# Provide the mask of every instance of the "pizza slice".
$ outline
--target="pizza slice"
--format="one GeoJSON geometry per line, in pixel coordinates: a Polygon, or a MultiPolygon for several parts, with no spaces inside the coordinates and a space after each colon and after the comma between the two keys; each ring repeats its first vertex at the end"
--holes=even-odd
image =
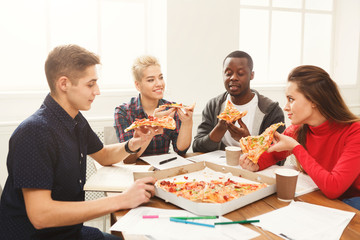
{"type": "Polygon", "coordinates": [[[161,105],[158,107],[162,108],[160,107],[167,108],[165,107],[174,108],[181,108],[186,107],[188,106],[181,104],[183,103],[168,103],[166,104],[161,105]]]}
{"type": "Polygon", "coordinates": [[[248,158],[254,162],[255,163],[257,163],[259,159],[263,152],[265,152],[270,146],[273,140],[274,134],[277,129],[281,126],[284,126],[284,123],[280,122],[272,125],[267,128],[261,135],[257,136],[250,136],[241,138],[239,142],[240,142],[240,146],[242,149],[243,153],[248,153],[248,158]]]}
{"type": "Polygon", "coordinates": [[[243,117],[247,114],[247,111],[243,111],[243,112],[238,111],[232,103],[228,100],[226,105],[224,111],[217,116],[217,118],[227,121],[232,122],[234,122],[243,117]]]}
{"type": "Polygon", "coordinates": [[[123,131],[127,132],[133,129],[143,126],[153,126],[151,127],[157,126],[173,130],[176,128],[176,123],[174,119],[170,116],[165,116],[161,118],[158,118],[150,115],[148,119],[144,118],[145,119],[137,119],[127,128],[123,131]]]}

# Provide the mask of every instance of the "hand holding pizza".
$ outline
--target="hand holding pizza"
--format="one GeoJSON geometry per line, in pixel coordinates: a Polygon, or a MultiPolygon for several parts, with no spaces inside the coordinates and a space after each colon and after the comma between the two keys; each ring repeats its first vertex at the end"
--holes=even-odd
{"type": "Polygon", "coordinates": [[[245,153],[241,155],[239,161],[241,167],[246,170],[252,171],[254,172],[259,170],[259,165],[248,158],[247,159],[248,155],[249,154],[245,153]]]}
{"type": "Polygon", "coordinates": [[[277,151],[275,152],[286,151],[291,151],[299,144],[296,140],[291,137],[275,132],[273,142],[274,144],[270,146],[268,150],[266,151],[270,152],[277,151]]]}
{"type": "Polygon", "coordinates": [[[243,137],[245,137],[250,135],[250,133],[246,125],[243,123],[241,118],[237,120],[240,126],[240,127],[235,126],[235,124],[230,122],[226,122],[227,128],[232,137],[233,138],[237,141],[238,141],[243,137]]]}
{"type": "Polygon", "coordinates": [[[195,105],[195,103],[190,106],[185,107],[176,109],[179,116],[179,118],[183,124],[189,123],[192,124],[193,114],[194,109],[195,105]]]}
{"type": "Polygon", "coordinates": [[[133,150],[139,149],[145,142],[151,141],[151,140],[154,136],[159,134],[163,134],[163,128],[158,126],[141,126],[136,128],[135,127],[133,137],[130,141],[130,149],[133,150]]]}
{"type": "Polygon", "coordinates": [[[161,107],[160,105],[158,109],[157,107],[154,111],[153,115],[158,118],[161,118],[165,116],[171,116],[173,118],[176,111],[176,108],[169,108],[168,110],[164,110],[166,109],[166,105],[162,105],[161,107]]]}
{"type": "Polygon", "coordinates": [[[246,131],[248,132],[246,125],[241,121],[238,121],[247,114],[247,111],[239,112],[233,104],[228,100],[225,106],[225,107],[224,111],[220,113],[217,117],[219,120],[217,124],[214,129],[213,129],[209,135],[211,140],[215,142],[220,142],[226,131],[230,130],[229,131],[232,137],[238,141],[242,136],[248,136],[249,134],[246,135],[246,131]],[[237,128],[234,124],[237,120],[242,128],[237,128]]]}

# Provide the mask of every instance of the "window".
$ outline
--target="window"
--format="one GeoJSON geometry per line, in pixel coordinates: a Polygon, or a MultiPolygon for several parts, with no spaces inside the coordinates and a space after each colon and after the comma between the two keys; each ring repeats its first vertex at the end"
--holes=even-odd
{"type": "Polygon", "coordinates": [[[354,0],[339,1],[335,0],[240,0],[240,11],[239,48],[247,52],[253,57],[254,63],[255,78],[253,84],[258,85],[283,85],[290,70],[299,65],[307,64],[319,66],[331,74],[335,80],[344,85],[356,84],[357,80],[358,48],[359,36],[354,36],[353,31],[344,29],[349,23],[353,26],[355,21],[350,18],[358,15],[355,10],[350,10],[354,0]],[[335,61],[343,58],[351,59],[356,63],[349,69],[335,61]],[[347,44],[341,39],[345,36],[347,44]]]}
{"type": "Polygon", "coordinates": [[[136,57],[143,54],[152,54],[159,58],[165,70],[166,32],[166,1],[160,0],[34,0],[0,0],[0,31],[3,35],[0,39],[0,49],[1,55],[0,62],[2,79],[1,84],[2,91],[35,90],[48,90],[44,69],[44,65],[48,52],[56,46],[64,44],[77,44],[100,55],[102,64],[100,75],[101,80],[100,85],[102,89],[127,88],[133,87],[133,82],[131,74],[131,65],[136,57]]]}

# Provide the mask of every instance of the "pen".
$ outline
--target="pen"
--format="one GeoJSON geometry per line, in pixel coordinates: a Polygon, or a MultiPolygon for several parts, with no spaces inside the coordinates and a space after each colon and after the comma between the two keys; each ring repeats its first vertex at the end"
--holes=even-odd
{"type": "Polygon", "coordinates": [[[219,225],[234,224],[245,224],[249,223],[260,222],[260,220],[244,220],[242,221],[225,222],[218,222],[214,223],[215,225],[219,225]]]}
{"type": "Polygon", "coordinates": [[[289,240],[293,240],[293,239],[289,237],[282,233],[279,234],[279,235],[289,240]]]}
{"type": "Polygon", "coordinates": [[[216,225],[202,223],[190,221],[182,220],[183,219],[170,218],[170,221],[182,223],[189,224],[197,225],[202,226],[210,227],[214,228],[215,226],[216,225]]]}
{"type": "Polygon", "coordinates": [[[177,157],[174,157],[167,159],[159,162],[160,165],[163,164],[170,162],[177,159],[177,157]]]}

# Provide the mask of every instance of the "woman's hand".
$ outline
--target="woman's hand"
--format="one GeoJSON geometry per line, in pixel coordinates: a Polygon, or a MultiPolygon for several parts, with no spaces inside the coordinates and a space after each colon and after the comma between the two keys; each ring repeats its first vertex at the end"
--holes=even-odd
{"type": "Polygon", "coordinates": [[[259,165],[254,163],[255,162],[252,162],[248,157],[247,159],[248,154],[246,153],[245,153],[241,155],[239,161],[241,167],[246,170],[252,171],[254,172],[259,170],[259,165]]]}
{"type": "Polygon", "coordinates": [[[274,136],[273,145],[271,145],[267,151],[267,152],[271,152],[276,151],[276,152],[285,151],[291,151],[298,145],[300,145],[296,140],[291,137],[275,132],[274,136]]]}
{"type": "Polygon", "coordinates": [[[165,106],[161,106],[161,107],[155,109],[153,115],[158,118],[161,118],[165,116],[169,116],[174,117],[175,112],[176,110],[175,108],[171,108],[167,110],[165,110],[166,108],[165,106]]]}
{"type": "Polygon", "coordinates": [[[183,124],[189,123],[192,124],[193,114],[194,109],[195,105],[195,103],[190,106],[182,108],[177,109],[177,111],[179,118],[183,124]]]}

